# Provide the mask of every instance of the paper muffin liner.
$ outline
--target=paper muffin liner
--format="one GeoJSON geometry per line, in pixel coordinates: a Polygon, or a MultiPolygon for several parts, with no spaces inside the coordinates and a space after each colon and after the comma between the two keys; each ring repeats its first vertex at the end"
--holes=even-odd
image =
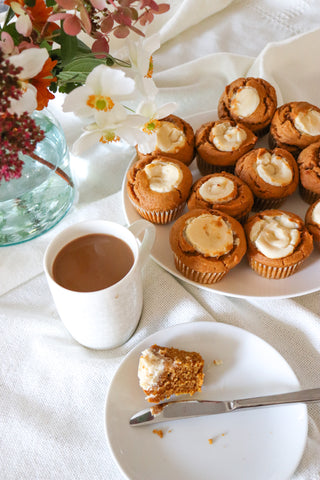
{"type": "Polygon", "coordinates": [[[285,197],[277,199],[266,199],[255,197],[254,200],[254,204],[252,208],[253,211],[260,211],[270,209],[277,209],[284,202],[287,197],[285,197]]]}
{"type": "Polygon", "coordinates": [[[215,273],[211,272],[200,272],[193,269],[184,264],[179,257],[175,253],[174,257],[176,269],[181,272],[188,279],[198,283],[205,284],[212,284],[217,282],[221,280],[225,276],[226,272],[215,273]]]}
{"type": "Polygon", "coordinates": [[[249,213],[251,212],[247,212],[247,213],[243,215],[235,216],[234,217],[237,221],[243,225],[245,224],[249,217],[249,213]]]}
{"type": "Polygon", "coordinates": [[[297,269],[302,262],[302,261],[296,263],[292,265],[283,267],[274,267],[265,265],[253,259],[249,259],[249,264],[252,269],[261,276],[268,279],[283,279],[288,277],[294,274],[297,269]]]}
{"type": "Polygon", "coordinates": [[[203,176],[206,175],[213,173],[225,172],[234,173],[234,164],[230,165],[223,166],[210,164],[204,160],[198,155],[197,156],[197,165],[200,172],[203,176]]]}
{"type": "Polygon", "coordinates": [[[311,204],[318,200],[320,197],[320,195],[307,189],[300,183],[299,186],[299,191],[301,196],[303,200],[309,204],[311,204]]]}
{"type": "Polygon", "coordinates": [[[160,211],[150,210],[144,209],[137,205],[131,201],[132,204],[141,217],[155,224],[165,224],[169,223],[177,218],[183,210],[186,202],[184,202],[175,208],[173,209],[160,211]]]}

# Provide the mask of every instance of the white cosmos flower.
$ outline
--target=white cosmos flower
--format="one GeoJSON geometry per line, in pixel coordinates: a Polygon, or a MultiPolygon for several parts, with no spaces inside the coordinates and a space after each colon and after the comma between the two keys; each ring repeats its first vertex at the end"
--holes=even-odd
{"type": "Polygon", "coordinates": [[[147,154],[151,152],[155,149],[157,142],[157,129],[159,126],[159,120],[173,113],[176,107],[176,103],[172,102],[171,103],[167,103],[158,108],[155,103],[152,99],[148,99],[141,102],[137,109],[137,114],[142,115],[145,119],[144,124],[141,129],[143,136],[139,136],[138,146],[138,150],[143,154],[147,154]]]}
{"type": "Polygon", "coordinates": [[[84,128],[84,132],[74,144],[72,150],[74,154],[79,155],[84,151],[95,145],[99,142],[106,143],[122,140],[126,141],[130,145],[136,145],[138,140],[143,136],[140,128],[145,118],[139,115],[129,115],[126,109],[122,105],[118,104],[113,107],[113,115],[112,120],[110,123],[111,117],[103,112],[100,112],[96,117],[96,121],[88,125],[84,128]]]}
{"type": "Polygon", "coordinates": [[[153,61],[152,54],[160,48],[160,34],[157,33],[149,37],[142,38],[140,37],[134,41],[130,39],[128,41],[128,48],[129,58],[133,72],[135,73],[135,79],[138,89],[146,96],[155,96],[157,90],[152,79],[153,69],[153,61]],[[154,90],[151,95],[147,88],[150,90],[151,84],[154,90]]]}
{"type": "Polygon", "coordinates": [[[40,73],[45,63],[49,56],[47,50],[44,48],[31,48],[24,50],[19,54],[10,56],[10,62],[16,67],[22,67],[22,70],[19,74],[19,83],[23,93],[17,100],[13,99],[12,98],[9,113],[16,113],[19,115],[25,112],[32,113],[37,107],[37,89],[28,81],[40,73]]]}
{"type": "Polygon", "coordinates": [[[152,61],[151,57],[154,52],[160,48],[160,35],[161,34],[157,33],[149,37],[139,38],[134,41],[130,39],[128,41],[128,49],[129,57],[131,64],[133,70],[143,76],[152,76],[152,72],[153,68],[152,61]]]}
{"type": "Polygon", "coordinates": [[[93,116],[97,122],[99,114],[103,113],[108,122],[112,124],[115,105],[121,100],[128,97],[133,93],[135,86],[134,80],[127,78],[122,70],[113,69],[105,65],[99,65],[93,69],[88,76],[84,85],[73,90],[66,98],[63,105],[63,111],[68,112],[72,112],[81,117],[89,117],[93,116]]]}

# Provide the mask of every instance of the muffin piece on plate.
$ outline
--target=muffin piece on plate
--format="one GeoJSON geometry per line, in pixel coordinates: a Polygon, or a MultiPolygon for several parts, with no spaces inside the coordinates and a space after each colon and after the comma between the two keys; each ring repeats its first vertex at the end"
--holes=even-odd
{"type": "Polygon", "coordinates": [[[260,212],[249,218],[245,225],[248,246],[247,251],[247,255],[250,267],[258,274],[269,279],[283,279],[295,273],[297,269],[308,256],[312,253],[313,247],[312,235],[308,231],[302,219],[297,215],[293,213],[280,210],[271,209],[260,212]]]}
{"type": "Polygon", "coordinates": [[[174,256],[176,268],[187,278],[193,281],[204,284],[212,284],[220,280],[233,268],[240,262],[246,251],[246,242],[244,230],[240,223],[232,217],[217,210],[210,211],[203,209],[194,209],[177,219],[171,228],[170,233],[170,243],[174,256]]]}
{"type": "Polygon", "coordinates": [[[203,369],[204,361],[200,354],[196,352],[191,352],[171,347],[166,347],[153,345],[142,352],[139,360],[138,373],[139,383],[145,394],[148,402],[159,402],[174,395],[188,394],[192,395],[196,392],[200,391],[203,383],[204,377],[203,369]]]}
{"type": "Polygon", "coordinates": [[[299,188],[301,197],[308,203],[311,204],[320,198],[320,140],[310,145],[301,151],[298,157],[297,161],[299,169],[300,177],[300,181],[299,188]]]}
{"type": "Polygon", "coordinates": [[[193,129],[189,123],[177,116],[173,115],[170,115],[162,119],[155,121],[156,148],[151,152],[144,152],[137,150],[138,158],[147,158],[150,156],[166,156],[178,160],[187,165],[191,163],[195,154],[195,138],[193,129]]]}
{"type": "Polygon", "coordinates": [[[253,194],[248,186],[239,178],[231,173],[221,172],[202,177],[193,184],[189,198],[187,202],[189,210],[197,208],[204,208],[210,210],[218,210],[227,214],[235,218],[241,223],[247,219],[254,202],[253,194]]]}
{"type": "Polygon", "coordinates": [[[191,171],[186,165],[179,161],[174,159],[162,156],[157,156],[139,160],[134,163],[128,171],[127,176],[127,193],[132,204],[139,214],[139,215],[155,224],[165,224],[175,219],[183,210],[193,182],[191,171]]]}
{"type": "Polygon", "coordinates": [[[305,223],[307,228],[312,235],[314,240],[314,242],[320,249],[320,199],[319,199],[311,205],[310,206],[307,211],[305,217],[305,223]]]}
{"type": "Polygon", "coordinates": [[[232,120],[227,119],[209,122],[205,123],[196,131],[195,140],[197,155],[197,165],[202,175],[208,174],[221,171],[228,171],[233,174],[235,162],[239,158],[254,147],[258,139],[254,133],[247,127],[232,120]]]}
{"type": "Polygon", "coordinates": [[[270,208],[278,208],[284,200],[296,190],[299,180],[299,171],[295,159],[288,151],[278,148],[271,150],[260,148],[252,151],[246,154],[238,160],[235,169],[235,174],[245,182],[249,186],[253,193],[255,198],[253,210],[260,210],[270,208]]]}
{"type": "Polygon", "coordinates": [[[320,140],[320,108],[307,102],[290,102],[279,107],[276,111],[272,120],[270,128],[269,142],[272,148],[277,147],[285,148],[289,151],[296,157],[299,155],[300,151],[309,145],[320,140]]]}
{"type": "Polygon", "coordinates": [[[220,98],[218,105],[218,114],[220,119],[230,118],[238,122],[240,122],[253,131],[256,135],[261,136],[267,133],[271,120],[277,108],[277,98],[275,88],[268,82],[261,78],[247,77],[249,78],[239,78],[226,86],[224,91],[220,98]]]}

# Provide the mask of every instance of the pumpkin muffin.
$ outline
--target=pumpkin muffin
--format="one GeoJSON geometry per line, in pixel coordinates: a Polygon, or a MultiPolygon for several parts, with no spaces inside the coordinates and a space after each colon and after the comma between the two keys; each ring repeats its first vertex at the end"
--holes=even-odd
{"type": "Polygon", "coordinates": [[[299,188],[301,197],[308,203],[311,204],[320,198],[320,140],[310,145],[301,151],[298,157],[297,161],[299,169],[300,177],[300,181],[299,188]]]}
{"type": "Polygon", "coordinates": [[[306,213],[305,219],[305,223],[307,228],[312,235],[313,237],[314,242],[320,249],[320,199],[310,205],[306,213]]]}
{"type": "Polygon", "coordinates": [[[320,108],[307,102],[290,102],[279,107],[276,111],[272,120],[270,128],[269,143],[272,148],[277,147],[284,148],[291,152],[296,157],[299,155],[300,151],[309,145],[320,140],[320,108]]]}
{"type": "Polygon", "coordinates": [[[269,208],[278,208],[288,196],[289,196],[296,190],[299,180],[299,173],[296,161],[292,155],[286,150],[278,148],[271,150],[260,148],[252,151],[246,154],[238,160],[235,169],[235,174],[247,184],[254,194],[254,201],[253,210],[261,210],[269,208]]]}
{"type": "Polygon", "coordinates": [[[234,175],[226,172],[221,172],[202,177],[193,184],[189,198],[187,202],[189,210],[197,208],[202,208],[210,210],[218,210],[233,217],[242,223],[247,219],[254,202],[254,198],[250,189],[241,179],[234,175]]]}
{"type": "Polygon", "coordinates": [[[196,131],[195,138],[195,142],[197,154],[197,165],[202,175],[208,174],[221,171],[228,171],[233,174],[235,162],[239,158],[254,147],[258,139],[256,135],[247,127],[227,118],[226,120],[211,121],[204,124],[196,131]]]}
{"type": "Polygon", "coordinates": [[[267,133],[271,120],[277,108],[277,98],[275,88],[268,82],[261,78],[247,77],[249,78],[238,78],[225,87],[224,91],[220,98],[218,105],[218,115],[220,119],[230,118],[241,123],[254,132],[256,135],[261,136],[267,133]]]}
{"type": "Polygon", "coordinates": [[[243,228],[239,222],[232,217],[217,210],[210,211],[202,209],[194,209],[183,215],[175,221],[170,231],[170,243],[174,256],[175,263],[177,270],[190,280],[203,284],[212,284],[221,280],[230,270],[238,265],[246,251],[246,241],[243,228]]]}
{"type": "Polygon", "coordinates": [[[175,395],[187,394],[192,395],[201,390],[204,378],[203,368],[205,362],[199,353],[187,351],[171,347],[164,347],[155,344],[143,351],[140,356],[138,370],[139,384],[143,391],[146,395],[146,399],[150,402],[159,402],[175,395]]]}
{"type": "Polygon", "coordinates": [[[297,269],[308,256],[312,253],[313,247],[312,235],[308,231],[302,219],[296,214],[281,210],[271,209],[260,212],[249,218],[244,227],[246,232],[248,248],[247,249],[247,257],[251,268],[258,274],[269,279],[283,279],[295,273],[297,269]]]}
{"type": "Polygon", "coordinates": [[[140,151],[136,147],[139,160],[151,156],[164,156],[176,159],[187,165],[191,164],[195,154],[195,138],[193,129],[189,123],[177,116],[173,115],[170,115],[162,119],[155,121],[155,126],[157,142],[155,148],[152,152],[144,152],[140,151]]]}
{"type": "Polygon", "coordinates": [[[186,165],[179,161],[174,159],[162,156],[157,156],[139,160],[134,163],[128,171],[127,176],[127,193],[132,204],[139,214],[139,215],[153,223],[158,224],[165,224],[176,218],[182,211],[185,206],[193,181],[191,171],[186,165]]]}

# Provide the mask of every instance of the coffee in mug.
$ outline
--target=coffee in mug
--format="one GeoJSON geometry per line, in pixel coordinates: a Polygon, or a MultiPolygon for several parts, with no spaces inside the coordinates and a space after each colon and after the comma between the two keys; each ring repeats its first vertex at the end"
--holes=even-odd
{"type": "Polygon", "coordinates": [[[52,274],[53,278],[58,284],[67,289],[80,292],[89,292],[101,290],[115,284],[128,274],[134,262],[134,254],[126,242],[112,235],[98,233],[85,235],[75,239],[64,246],[57,255],[53,263],[52,270],[52,274]]]}

